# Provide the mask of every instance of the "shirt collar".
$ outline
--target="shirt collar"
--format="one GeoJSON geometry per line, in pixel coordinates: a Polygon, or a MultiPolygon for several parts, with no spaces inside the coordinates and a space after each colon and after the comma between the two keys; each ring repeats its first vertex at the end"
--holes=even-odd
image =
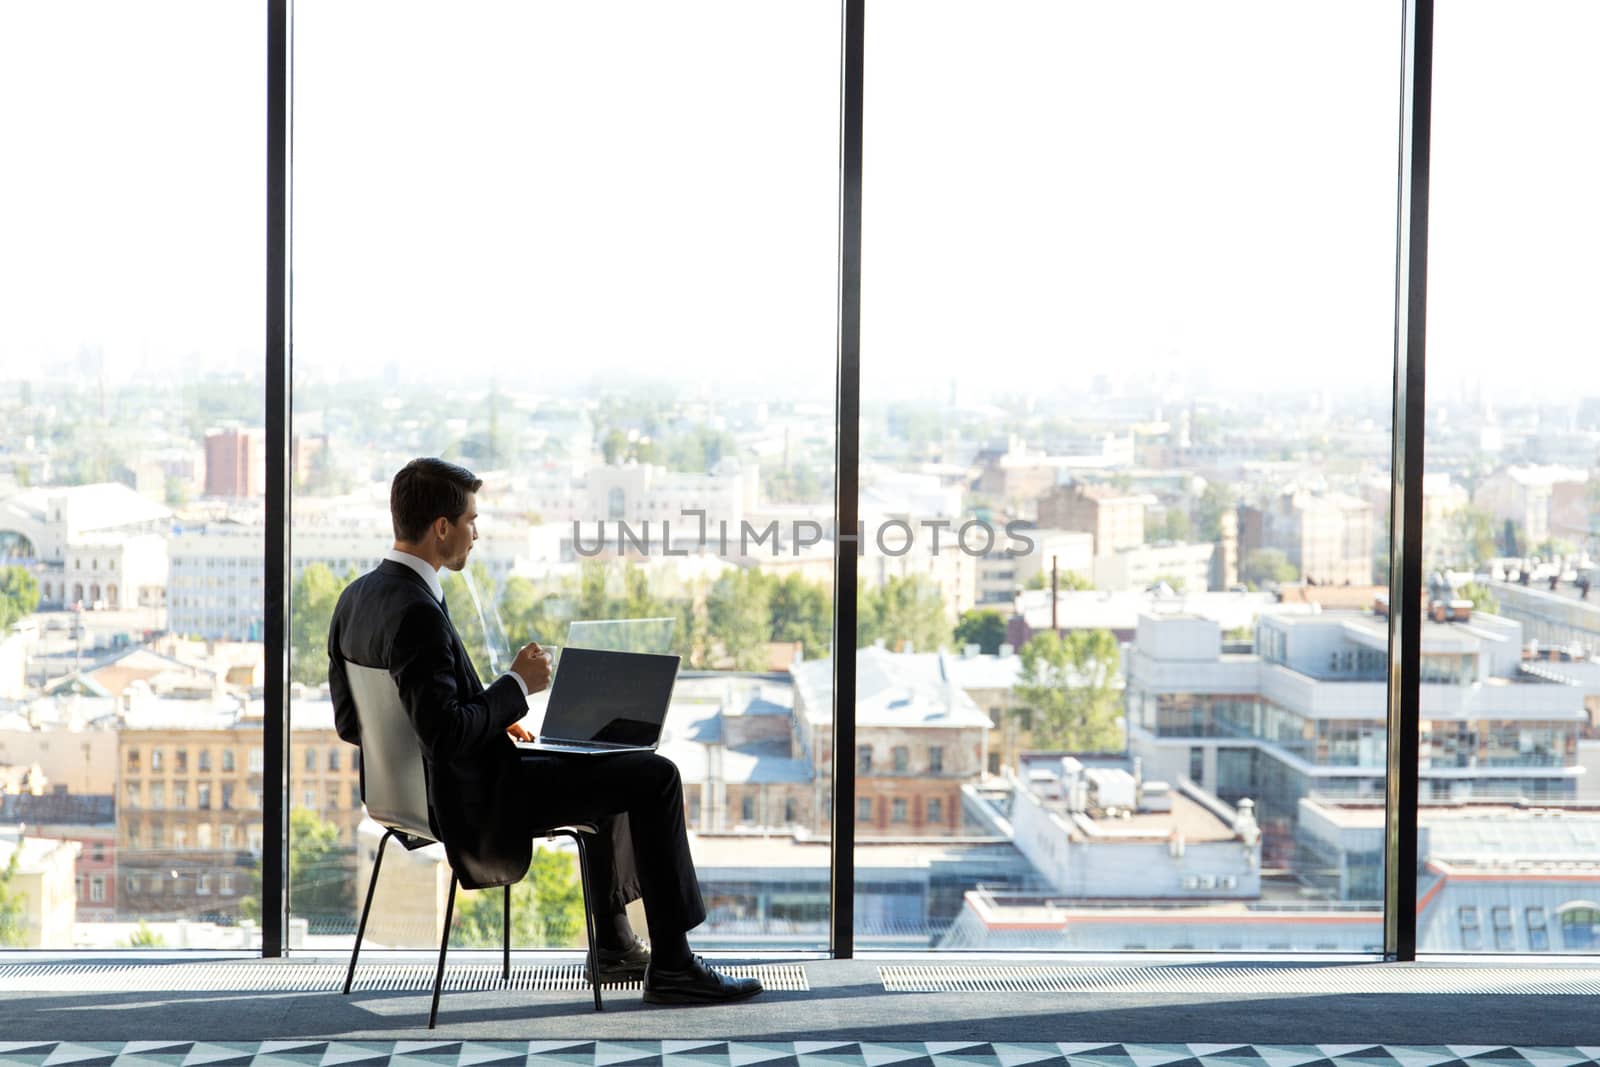
{"type": "Polygon", "coordinates": [[[390,548],[384,555],[385,560],[402,564],[410,568],[421,577],[436,600],[444,601],[444,594],[437,570],[421,558],[397,549],[390,548]]]}

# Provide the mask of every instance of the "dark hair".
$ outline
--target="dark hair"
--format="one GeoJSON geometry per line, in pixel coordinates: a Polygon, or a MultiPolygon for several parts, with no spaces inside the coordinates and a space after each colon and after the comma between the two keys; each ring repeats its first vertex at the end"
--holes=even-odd
{"type": "Polygon", "coordinates": [[[419,542],[435,519],[443,516],[454,523],[466,510],[468,493],[476,493],[483,481],[463,467],[435,458],[419,458],[411,461],[394,476],[391,486],[390,504],[395,540],[408,543],[419,542]]]}

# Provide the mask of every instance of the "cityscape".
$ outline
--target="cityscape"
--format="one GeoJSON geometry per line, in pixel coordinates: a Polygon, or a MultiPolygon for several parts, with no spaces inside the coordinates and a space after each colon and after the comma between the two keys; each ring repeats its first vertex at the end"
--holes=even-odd
{"type": "MultiPolygon", "coordinates": [[[[682,667],[661,748],[683,772],[686,817],[711,916],[696,941],[729,949],[817,949],[827,944],[834,759],[854,767],[857,944],[921,950],[1378,951],[1381,942],[1391,442],[1387,398],[1378,391],[1229,392],[1175,376],[1095,375],[1081,388],[1046,394],[928,387],[863,407],[858,530],[835,528],[832,405],[799,395],[776,401],[747,385],[576,384],[540,391],[414,383],[392,368],[368,380],[296,383],[291,454],[290,944],[348,944],[382,829],[364,816],[357,750],[336,738],[326,684],[326,624],[339,590],[390,546],[387,481],[413,455],[442,455],[482,476],[478,542],[465,573],[445,578],[452,614],[486,681],[529,639],[560,646],[574,620],[667,618],[682,667]],[[860,557],[854,647],[834,648],[833,563],[838,545],[860,557]],[[856,656],[856,752],[834,752],[832,656],[856,656]]],[[[250,947],[258,936],[263,794],[265,447],[259,377],[191,373],[111,380],[90,350],[67,369],[0,385],[0,942],[32,947],[250,947]]],[[[1453,381],[1430,403],[1425,501],[1418,947],[1425,951],[1586,952],[1600,939],[1600,606],[1591,595],[1600,545],[1600,397],[1546,402],[1453,381]]],[[[438,942],[449,876],[438,848],[390,857],[367,943],[413,948],[438,942]]],[[[572,857],[553,848],[536,857],[515,937],[526,945],[571,945],[583,927],[572,857]]],[[[467,893],[451,934],[459,944],[498,944],[498,900],[467,893]]]]}

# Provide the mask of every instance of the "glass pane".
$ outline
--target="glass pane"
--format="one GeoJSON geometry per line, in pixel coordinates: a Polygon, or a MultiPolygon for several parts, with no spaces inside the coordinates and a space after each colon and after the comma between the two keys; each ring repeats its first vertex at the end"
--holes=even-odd
{"type": "Polygon", "coordinates": [[[261,495],[265,26],[257,5],[161,1],[131,5],[73,2],[0,6],[0,137],[8,158],[0,207],[0,288],[6,295],[0,338],[0,946],[109,950],[124,947],[248,949],[259,945],[260,772],[237,757],[261,747],[261,495]]]}
{"type": "MultiPolygon", "coordinates": [[[[410,458],[434,454],[480,475],[478,541],[465,571],[442,573],[449,612],[484,681],[493,681],[522,644],[667,650],[683,657],[660,750],[677,763],[709,920],[690,935],[698,948],[820,948],[827,942],[829,708],[789,673],[797,661],[826,662],[831,625],[838,127],[838,7],[808,3],[469,3],[452,5],[373,3],[304,6],[296,14],[295,293],[295,744],[353,751],[331,736],[325,628],[340,589],[391,547],[388,482],[410,458]],[[577,624],[630,620],[622,635],[577,624]]],[[[320,770],[294,787],[296,827],[333,828],[323,849],[293,851],[291,889],[314,944],[348,943],[381,829],[363,816],[359,793],[320,770]]],[[[376,947],[436,945],[445,902],[437,848],[387,857],[366,939],[376,947]]],[[[572,853],[553,850],[539,858],[514,930],[518,946],[573,945],[581,938],[572,853]]],[[[458,900],[457,945],[499,944],[499,895],[466,893],[458,900]]],[[[525,726],[537,733],[549,694],[536,694],[525,726]]]]}
{"type": "Polygon", "coordinates": [[[1594,711],[1600,688],[1600,592],[1592,592],[1600,530],[1600,388],[1594,384],[1594,293],[1600,285],[1600,268],[1590,251],[1600,236],[1600,211],[1592,192],[1600,180],[1600,74],[1588,60],[1600,38],[1600,9],[1589,3],[1540,0],[1506,21],[1503,9],[1481,2],[1442,4],[1436,19],[1429,257],[1427,471],[1424,486],[1424,546],[1428,569],[1422,655],[1418,948],[1424,952],[1592,952],[1597,898],[1585,885],[1600,835],[1594,711]],[[1469,912],[1481,917],[1475,930],[1456,918],[1469,912]]]}
{"type": "Polygon", "coordinates": [[[1322,5],[885,2],[873,4],[865,101],[862,516],[867,524],[859,604],[857,937],[866,948],[1365,951],[1379,948],[1386,624],[1377,605],[1388,566],[1381,504],[1389,486],[1400,7],[1394,0],[1322,5]]]}

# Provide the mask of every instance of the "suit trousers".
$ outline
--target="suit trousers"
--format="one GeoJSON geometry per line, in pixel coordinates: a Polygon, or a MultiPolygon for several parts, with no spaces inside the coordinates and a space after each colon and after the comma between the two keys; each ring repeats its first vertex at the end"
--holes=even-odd
{"type": "Polygon", "coordinates": [[[707,917],[689,847],[683,805],[683,787],[677,767],[670,760],[653,752],[632,751],[609,754],[580,755],[520,750],[520,777],[528,821],[544,826],[593,822],[600,832],[587,850],[591,893],[614,914],[622,912],[628,902],[641,896],[651,930],[689,931],[707,917]]]}

